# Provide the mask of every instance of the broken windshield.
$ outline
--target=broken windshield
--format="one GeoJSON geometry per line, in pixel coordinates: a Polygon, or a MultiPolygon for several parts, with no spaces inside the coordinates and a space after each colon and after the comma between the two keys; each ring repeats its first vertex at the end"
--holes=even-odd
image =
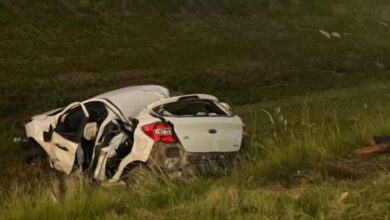
{"type": "Polygon", "coordinates": [[[214,116],[228,116],[228,114],[219,107],[214,101],[208,100],[197,99],[195,100],[187,100],[179,101],[162,105],[157,107],[152,110],[162,116],[174,116],[191,117],[214,116]]]}

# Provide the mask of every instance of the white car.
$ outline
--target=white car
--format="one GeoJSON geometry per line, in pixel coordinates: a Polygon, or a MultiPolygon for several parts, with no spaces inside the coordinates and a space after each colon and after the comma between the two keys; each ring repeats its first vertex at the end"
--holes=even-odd
{"type": "Polygon", "coordinates": [[[43,149],[45,154],[49,159],[51,167],[68,175],[77,172],[89,171],[95,180],[114,182],[119,181],[126,172],[141,164],[150,167],[155,167],[172,177],[177,177],[213,169],[217,167],[228,168],[232,166],[243,143],[243,123],[240,117],[233,114],[228,104],[219,102],[217,98],[210,95],[198,94],[170,97],[168,90],[161,86],[147,85],[129,87],[109,92],[81,102],[72,103],[66,107],[35,116],[25,125],[28,142],[36,149],[43,149]]]}

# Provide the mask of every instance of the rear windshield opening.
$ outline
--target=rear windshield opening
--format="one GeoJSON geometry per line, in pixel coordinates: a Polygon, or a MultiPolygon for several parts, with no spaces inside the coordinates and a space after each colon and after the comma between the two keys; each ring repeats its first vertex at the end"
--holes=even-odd
{"type": "Polygon", "coordinates": [[[216,116],[227,116],[228,114],[218,107],[213,101],[197,99],[197,100],[180,101],[166,104],[157,107],[153,109],[156,113],[162,116],[184,116],[182,117],[189,116],[193,117],[216,116]]]}

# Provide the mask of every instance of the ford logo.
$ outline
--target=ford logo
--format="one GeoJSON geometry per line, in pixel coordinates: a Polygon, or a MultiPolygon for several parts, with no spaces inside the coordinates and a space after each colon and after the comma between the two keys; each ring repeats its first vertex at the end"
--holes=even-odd
{"type": "Polygon", "coordinates": [[[214,134],[218,132],[217,131],[216,129],[210,129],[209,132],[210,134],[214,134]]]}

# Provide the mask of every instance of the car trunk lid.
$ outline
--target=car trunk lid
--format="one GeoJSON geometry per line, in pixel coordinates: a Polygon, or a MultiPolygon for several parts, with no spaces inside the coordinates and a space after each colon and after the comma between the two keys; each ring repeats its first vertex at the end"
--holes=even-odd
{"type": "Polygon", "coordinates": [[[166,121],[170,122],[174,128],[174,132],[186,151],[191,152],[227,152],[238,151],[241,145],[243,128],[241,119],[237,116],[219,116],[215,117],[164,117],[166,121]]]}

